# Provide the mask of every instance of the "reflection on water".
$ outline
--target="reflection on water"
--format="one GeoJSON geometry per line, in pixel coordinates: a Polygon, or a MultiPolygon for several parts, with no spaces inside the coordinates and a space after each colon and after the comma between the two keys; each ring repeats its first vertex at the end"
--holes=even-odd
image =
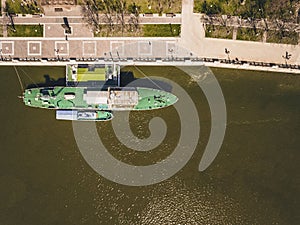
{"type": "MultiPolygon", "coordinates": [[[[198,86],[176,68],[162,67],[145,67],[141,68],[147,75],[160,76],[174,80],[184,88],[194,100],[199,113],[201,125],[201,135],[198,146],[192,159],[178,174],[162,183],[145,187],[129,187],[116,184],[103,178],[94,172],[81,157],[72,133],[72,123],[64,121],[56,121],[54,111],[25,107],[17,97],[21,92],[13,67],[0,67],[1,99],[1,114],[0,189],[0,224],[32,224],[193,224],[299,224],[298,210],[299,206],[299,140],[300,128],[299,113],[300,81],[299,76],[283,74],[235,70],[213,69],[223,90],[228,112],[228,126],[222,149],[214,162],[207,170],[201,173],[196,170],[207,142],[210,129],[210,114],[206,100],[198,86]]],[[[180,126],[175,110],[171,107],[166,109],[144,113],[139,112],[131,113],[131,128],[134,134],[141,138],[149,136],[148,121],[155,116],[161,116],[168,125],[168,133],[164,143],[154,150],[147,153],[135,152],[125,147],[114,137],[110,122],[97,124],[98,131],[104,143],[115,157],[127,163],[145,165],[159,161],[168,156],[178,141],[178,131],[180,126]]],[[[65,69],[61,67],[23,67],[19,72],[25,85],[45,83],[44,75],[48,75],[49,80],[58,80],[64,76],[65,69]]],[[[125,68],[133,71],[135,77],[143,77],[135,68],[125,68]]]]}

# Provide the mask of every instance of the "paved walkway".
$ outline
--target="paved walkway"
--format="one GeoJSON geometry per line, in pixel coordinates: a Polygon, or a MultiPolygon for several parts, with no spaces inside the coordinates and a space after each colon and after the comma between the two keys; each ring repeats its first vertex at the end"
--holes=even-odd
{"type": "Polygon", "coordinates": [[[52,5],[46,6],[48,5],[43,5],[44,12],[45,16],[58,16],[62,17],[75,16],[81,16],[81,6],[66,6],[56,5],[52,5]],[[64,10],[60,12],[55,11],[55,8],[61,8],[64,10]]]}
{"type": "Polygon", "coordinates": [[[1,0],[1,11],[3,15],[5,10],[3,9],[5,9],[6,1],[7,0],[1,0]]]}
{"type": "Polygon", "coordinates": [[[81,23],[80,11],[78,7],[73,11],[65,11],[62,15],[58,15],[54,12],[53,7],[45,10],[47,16],[39,18],[24,18],[22,17],[14,18],[15,23],[41,23],[45,24],[44,38],[0,38],[0,46],[2,50],[2,56],[7,57],[56,57],[57,55],[61,57],[101,57],[118,47],[118,54],[122,57],[160,57],[167,56],[171,57],[194,56],[226,59],[228,58],[249,61],[254,61],[278,63],[285,63],[284,55],[287,51],[291,56],[287,63],[294,64],[300,64],[300,46],[243,41],[205,38],[205,31],[200,19],[201,15],[193,13],[193,0],[182,0],[182,15],[174,17],[144,17],[140,18],[142,23],[182,23],[181,38],[124,38],[120,37],[116,38],[93,38],[93,35],[87,26],[81,23]],[[70,25],[73,29],[72,35],[68,36],[68,40],[65,39],[64,31],[61,25],[63,21],[62,17],[66,15],[67,12],[70,25]],[[225,48],[231,52],[227,55],[225,52],[225,48]],[[59,50],[57,53],[54,49],[59,50]]]}
{"type": "Polygon", "coordinates": [[[181,44],[186,47],[192,51],[199,48],[201,45],[200,43],[204,36],[204,31],[201,26],[202,26],[200,22],[200,15],[197,15],[193,14],[193,10],[194,2],[193,0],[182,0],[182,20],[181,37],[180,44],[181,44]]]}
{"type": "Polygon", "coordinates": [[[10,19],[6,16],[4,14],[2,21],[3,25],[2,26],[2,33],[3,37],[7,37],[7,28],[6,24],[10,22],[10,19]]]}
{"type": "Polygon", "coordinates": [[[229,57],[232,59],[236,59],[248,61],[270,62],[277,63],[285,63],[286,61],[283,57],[287,51],[291,56],[287,63],[294,64],[300,64],[300,45],[291,45],[279,44],[256,42],[232,40],[209,38],[205,38],[205,32],[204,27],[200,20],[200,14],[193,14],[193,0],[183,0],[182,11],[182,28],[180,44],[186,48],[191,50],[196,55],[200,57],[221,58],[225,59],[229,56],[224,52],[226,47],[230,52],[229,57]]]}
{"type": "Polygon", "coordinates": [[[179,38],[133,38],[129,37],[125,38],[112,38],[74,37],[70,36],[66,41],[65,37],[59,38],[35,38],[25,39],[21,37],[19,38],[2,38],[0,45],[2,50],[1,55],[2,57],[11,58],[53,58],[57,57],[62,58],[79,58],[83,57],[88,58],[110,57],[110,51],[113,58],[122,57],[151,57],[161,57],[184,56],[188,53],[183,51],[179,52],[176,46],[179,38]]]}
{"type": "MultiPolygon", "coordinates": [[[[167,58],[159,60],[150,60],[146,58],[142,59],[138,59],[134,59],[126,60],[122,59],[122,61],[118,61],[116,62],[122,66],[128,66],[132,65],[137,66],[191,66],[197,66],[204,65],[210,67],[237,69],[264,71],[275,72],[300,74],[299,70],[287,68],[282,68],[275,66],[273,67],[255,66],[247,64],[242,65],[232,64],[225,64],[218,62],[219,63],[209,62],[204,62],[201,60],[195,60],[197,61],[187,59],[183,60],[177,60],[171,61],[167,58]]],[[[17,61],[13,60],[5,62],[5,65],[12,66],[18,65],[19,66],[43,66],[47,65],[58,66],[65,66],[67,62],[63,61],[43,61],[45,60],[37,61],[17,61]]],[[[95,61],[100,64],[103,64],[111,62],[108,57],[95,61]]],[[[79,61],[73,62],[76,63],[81,62],[85,63],[88,61],[79,61]]],[[[73,63],[71,59],[68,63],[73,63]]],[[[88,62],[95,62],[91,60],[88,62]]]]}
{"type": "Polygon", "coordinates": [[[6,18],[4,10],[5,11],[6,0],[1,0],[1,8],[2,16],[1,14],[2,18],[2,31],[3,37],[6,37],[7,35],[7,31],[6,22],[7,18],[6,18]]]}

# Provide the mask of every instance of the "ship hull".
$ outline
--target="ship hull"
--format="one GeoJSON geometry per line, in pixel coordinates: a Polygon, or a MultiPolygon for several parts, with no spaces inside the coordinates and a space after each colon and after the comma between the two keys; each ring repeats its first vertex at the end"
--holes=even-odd
{"type": "Polygon", "coordinates": [[[150,110],[162,108],[172,105],[177,101],[177,97],[171,93],[155,89],[147,88],[123,88],[103,90],[87,88],[85,87],[48,87],[46,88],[34,88],[25,90],[23,100],[25,105],[38,108],[62,110],[83,110],[106,111],[120,111],[143,110],[150,110]]]}

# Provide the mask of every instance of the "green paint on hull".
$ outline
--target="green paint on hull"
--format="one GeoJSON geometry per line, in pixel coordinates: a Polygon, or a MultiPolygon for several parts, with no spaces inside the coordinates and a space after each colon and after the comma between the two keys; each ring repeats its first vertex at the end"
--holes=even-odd
{"type": "Polygon", "coordinates": [[[150,110],[162,108],[172,105],[177,101],[177,97],[171,93],[155,89],[145,88],[127,88],[109,89],[105,91],[97,89],[93,89],[85,87],[49,87],[47,88],[34,88],[25,90],[23,101],[24,101],[25,105],[33,107],[49,109],[61,109],[66,110],[70,109],[87,110],[94,110],[98,111],[105,110],[150,110]]]}

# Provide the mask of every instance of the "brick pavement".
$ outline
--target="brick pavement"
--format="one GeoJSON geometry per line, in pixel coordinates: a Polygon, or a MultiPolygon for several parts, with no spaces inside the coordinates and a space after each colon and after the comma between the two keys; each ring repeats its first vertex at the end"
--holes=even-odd
{"type": "Polygon", "coordinates": [[[2,51],[2,55],[9,55],[12,57],[31,57],[32,55],[40,53],[42,57],[56,57],[57,55],[54,50],[57,46],[57,42],[66,42],[68,46],[57,53],[63,57],[102,57],[111,50],[116,58],[116,53],[113,48],[119,46],[118,54],[122,57],[142,57],[150,56],[150,50],[153,57],[158,56],[190,56],[192,50],[193,56],[217,58],[227,58],[228,56],[233,59],[237,58],[240,60],[255,61],[281,63],[285,63],[283,56],[287,50],[292,56],[288,63],[293,64],[300,64],[300,45],[295,46],[291,45],[277,44],[231,40],[205,38],[205,32],[200,19],[201,14],[193,14],[193,0],[183,0],[182,15],[174,18],[158,17],[142,18],[143,21],[159,21],[167,23],[170,21],[182,21],[181,38],[92,38],[92,34],[88,28],[84,25],[79,24],[81,20],[80,15],[80,9],[77,8],[73,11],[66,11],[61,15],[56,14],[53,9],[49,8],[44,18],[15,18],[16,23],[27,21],[36,23],[43,20],[45,23],[45,38],[0,38],[0,44],[2,51]],[[73,32],[66,41],[64,31],[61,25],[63,23],[62,16],[71,14],[70,25],[73,29],[73,32]],[[35,43],[41,42],[41,49],[38,53],[39,46],[31,43],[35,43]],[[230,51],[229,56],[224,52],[225,47],[230,51]],[[151,43],[151,50],[147,48],[147,43],[151,43]],[[63,51],[68,48],[68,52],[63,51]]]}
{"type": "Polygon", "coordinates": [[[178,38],[109,38],[111,39],[103,38],[74,38],[70,37],[67,41],[63,38],[38,38],[25,40],[22,38],[14,38],[14,40],[1,40],[0,45],[3,54],[1,55],[14,58],[26,58],[39,57],[52,58],[57,56],[66,58],[95,57],[110,57],[110,51],[113,57],[125,57],[129,56],[134,57],[166,57],[171,56],[169,49],[174,47],[173,54],[175,56],[179,56],[183,57],[188,53],[184,50],[177,49],[178,38]],[[58,49],[60,50],[58,52],[54,51],[58,49]]]}

